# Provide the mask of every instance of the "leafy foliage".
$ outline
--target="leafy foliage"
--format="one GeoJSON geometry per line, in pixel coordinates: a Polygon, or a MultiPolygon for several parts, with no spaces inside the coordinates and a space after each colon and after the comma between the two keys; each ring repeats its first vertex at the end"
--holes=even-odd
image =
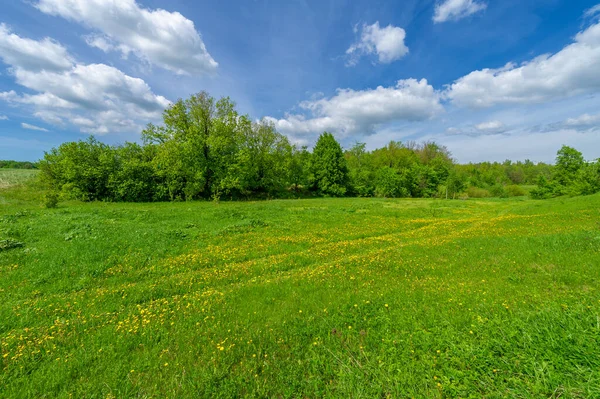
{"type": "Polygon", "coordinates": [[[25,161],[4,160],[0,160],[0,169],[37,169],[38,165],[36,163],[25,161]]]}
{"type": "Polygon", "coordinates": [[[325,132],[319,138],[313,151],[309,168],[309,183],[312,189],[323,195],[338,197],[345,195],[348,187],[348,170],[344,154],[341,147],[332,134],[325,132]]]}
{"type": "Polygon", "coordinates": [[[523,196],[527,193],[520,185],[538,185],[531,192],[532,198],[549,198],[561,195],[586,195],[600,191],[600,168],[597,163],[585,162],[581,153],[565,145],[558,153],[555,166],[542,163],[505,161],[457,165],[446,148],[433,142],[417,143],[392,141],[385,147],[368,151],[364,143],[357,143],[345,152],[331,132],[321,134],[312,151],[307,148],[293,145],[267,121],[256,122],[237,112],[235,104],[227,97],[216,100],[204,91],[184,100],[179,100],[164,111],[162,125],[149,124],[142,133],[143,145],[132,143],[110,147],[91,137],[85,141],[66,143],[48,152],[39,164],[42,179],[50,190],[70,199],[135,202],[236,199],[260,199],[308,196],[411,197],[466,198],[523,196]]]}
{"type": "Polygon", "coordinates": [[[44,195],[43,202],[44,207],[48,209],[53,209],[58,207],[59,199],[59,194],[53,191],[51,191],[44,195]]]}
{"type": "Polygon", "coordinates": [[[532,198],[539,199],[545,199],[563,195],[573,196],[582,195],[588,195],[600,192],[600,159],[593,162],[586,162],[580,152],[573,148],[564,145],[557,153],[556,161],[556,165],[550,178],[541,175],[537,182],[537,187],[530,192],[532,198]]]}

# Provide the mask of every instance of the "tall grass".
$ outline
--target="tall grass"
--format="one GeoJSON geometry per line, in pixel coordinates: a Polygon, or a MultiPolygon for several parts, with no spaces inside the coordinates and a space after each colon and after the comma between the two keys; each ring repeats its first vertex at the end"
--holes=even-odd
{"type": "Polygon", "coordinates": [[[31,169],[0,169],[0,190],[5,189],[19,185],[23,184],[37,175],[38,171],[31,169]]]}

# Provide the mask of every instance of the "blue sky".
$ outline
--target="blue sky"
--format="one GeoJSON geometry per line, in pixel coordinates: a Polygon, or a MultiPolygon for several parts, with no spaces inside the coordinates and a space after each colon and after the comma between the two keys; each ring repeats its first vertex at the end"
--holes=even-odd
{"type": "Polygon", "coordinates": [[[294,142],[311,145],[323,130],[332,131],[346,148],[358,140],[375,149],[392,140],[432,140],[447,146],[459,161],[526,159],[551,162],[562,144],[574,145],[590,160],[600,156],[600,8],[595,1],[557,0],[420,0],[393,1],[331,0],[227,0],[198,2],[178,0],[16,0],[3,4],[0,16],[0,159],[36,160],[60,142],[83,139],[91,134],[108,143],[138,140],[140,131],[147,122],[160,122],[161,110],[172,101],[205,89],[216,97],[227,95],[236,101],[240,111],[256,119],[266,118],[294,142]]]}

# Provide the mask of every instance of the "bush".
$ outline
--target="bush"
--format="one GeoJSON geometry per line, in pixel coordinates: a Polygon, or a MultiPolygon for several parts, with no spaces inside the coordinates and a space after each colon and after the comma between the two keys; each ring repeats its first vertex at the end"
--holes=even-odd
{"type": "Polygon", "coordinates": [[[562,195],[560,188],[554,181],[548,181],[542,174],[538,179],[537,187],[531,190],[529,194],[532,199],[547,199],[561,195],[562,195]]]}
{"type": "Polygon", "coordinates": [[[509,194],[508,192],[503,185],[498,184],[493,186],[489,189],[490,193],[493,197],[504,198],[508,198],[509,194]]]}
{"type": "Polygon", "coordinates": [[[388,167],[382,167],[377,171],[375,193],[378,197],[393,198],[408,197],[410,194],[404,185],[403,178],[395,169],[388,167]]]}
{"type": "Polygon", "coordinates": [[[516,197],[525,196],[526,194],[525,190],[521,187],[517,185],[510,185],[506,187],[506,191],[507,191],[509,196],[512,197],[516,197]]]}
{"type": "Polygon", "coordinates": [[[48,209],[50,209],[57,208],[59,201],[59,194],[53,191],[46,194],[43,198],[43,206],[48,209]]]}
{"type": "Polygon", "coordinates": [[[471,186],[471,187],[467,188],[466,193],[467,194],[469,198],[484,198],[491,197],[491,195],[489,191],[485,189],[480,188],[471,186]]]}

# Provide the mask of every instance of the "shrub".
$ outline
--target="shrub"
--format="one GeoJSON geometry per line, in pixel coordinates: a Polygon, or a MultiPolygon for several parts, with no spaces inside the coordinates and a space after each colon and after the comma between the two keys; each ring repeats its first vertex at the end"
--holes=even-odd
{"type": "Polygon", "coordinates": [[[542,174],[538,179],[537,187],[533,189],[529,193],[532,199],[546,199],[554,197],[562,194],[559,186],[553,181],[548,181],[542,174]]]}
{"type": "Polygon", "coordinates": [[[380,197],[390,198],[409,197],[409,192],[403,185],[403,177],[395,169],[388,167],[383,167],[378,170],[376,177],[376,184],[375,191],[376,195],[380,197]]]}
{"type": "Polygon", "coordinates": [[[498,184],[493,186],[489,189],[490,193],[493,197],[504,198],[508,198],[509,194],[508,192],[503,185],[498,184]]]}
{"type": "Polygon", "coordinates": [[[467,194],[469,198],[484,198],[491,197],[491,195],[489,191],[485,189],[480,188],[471,186],[471,187],[467,188],[466,193],[467,194]]]}
{"type": "Polygon", "coordinates": [[[514,197],[526,196],[526,191],[521,187],[517,185],[510,185],[506,187],[506,191],[507,191],[509,196],[514,197]]]}
{"type": "Polygon", "coordinates": [[[43,197],[43,206],[48,209],[50,209],[57,208],[59,201],[59,193],[53,191],[48,193],[43,197]]]}

